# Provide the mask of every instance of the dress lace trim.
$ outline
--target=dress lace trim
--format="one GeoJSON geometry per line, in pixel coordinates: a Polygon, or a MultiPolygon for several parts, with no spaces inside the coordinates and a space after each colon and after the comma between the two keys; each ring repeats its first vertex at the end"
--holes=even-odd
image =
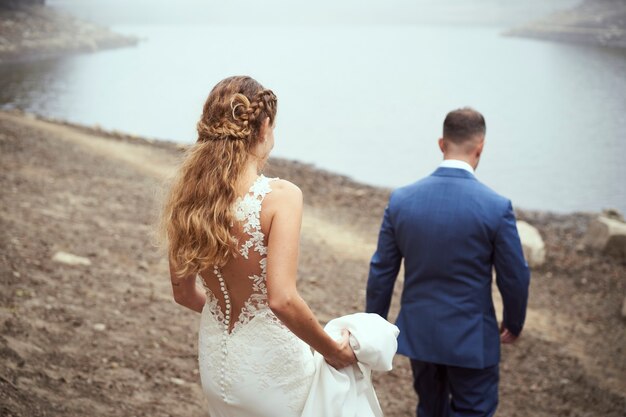
{"type": "Polygon", "coordinates": [[[237,247],[244,262],[256,263],[259,257],[258,266],[252,265],[255,272],[247,277],[252,291],[239,313],[237,321],[229,332],[232,316],[230,291],[220,268],[214,266],[213,273],[217,279],[224,302],[223,311],[217,298],[202,279],[207,294],[206,313],[209,320],[202,331],[206,336],[200,347],[200,361],[206,368],[206,373],[215,384],[213,392],[220,396],[224,404],[236,403],[236,387],[245,381],[248,370],[254,369],[257,385],[264,394],[276,388],[276,381],[284,381],[280,387],[289,409],[295,412],[302,409],[314,370],[309,348],[286,328],[269,308],[267,293],[267,249],[265,245],[265,237],[261,229],[260,216],[263,199],[272,191],[270,184],[271,180],[262,175],[255,180],[247,194],[237,200],[233,208],[236,220],[240,223],[246,239],[237,247]],[[265,345],[272,346],[273,354],[268,355],[263,349],[265,345]],[[250,257],[255,252],[260,256],[250,257]]]}
{"type": "Polygon", "coordinates": [[[265,196],[272,191],[269,182],[272,180],[267,178],[263,175],[260,175],[250,188],[249,192],[243,197],[239,197],[235,203],[235,217],[237,221],[243,222],[244,232],[251,237],[241,245],[239,250],[241,255],[246,259],[248,259],[250,248],[262,255],[266,255],[267,250],[263,242],[264,236],[261,230],[260,219],[260,214],[262,202],[265,196]]]}
{"type": "MultiPolygon", "coordinates": [[[[261,174],[251,186],[248,193],[236,200],[234,208],[235,219],[242,223],[244,233],[250,237],[240,245],[239,252],[243,258],[249,259],[250,249],[262,256],[259,261],[260,273],[248,276],[252,283],[253,294],[246,300],[230,333],[234,334],[241,327],[248,323],[256,316],[262,313],[277,324],[283,326],[282,322],[271,312],[268,306],[266,281],[267,271],[267,249],[264,243],[265,236],[261,229],[260,215],[263,198],[272,191],[270,182],[278,178],[270,179],[261,174]]],[[[230,295],[225,281],[219,268],[214,267],[214,273],[218,279],[223,297],[225,301],[225,312],[221,310],[215,296],[202,280],[207,296],[207,304],[210,312],[218,322],[227,336],[231,318],[230,295]]]]}

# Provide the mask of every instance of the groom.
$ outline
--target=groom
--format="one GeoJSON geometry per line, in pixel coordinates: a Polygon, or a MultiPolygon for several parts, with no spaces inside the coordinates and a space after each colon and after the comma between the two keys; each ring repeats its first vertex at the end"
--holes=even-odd
{"type": "Polygon", "coordinates": [[[449,112],[444,122],[443,137],[438,142],[445,159],[433,174],[410,185],[394,191],[385,210],[376,251],[371,260],[367,291],[367,310],[387,318],[394,285],[403,258],[405,275],[397,324],[400,330],[398,352],[410,358],[414,379],[413,385],[419,397],[417,417],[494,416],[498,401],[500,343],[513,343],[519,336],[524,323],[528,296],[529,271],[523,255],[511,202],[479,182],[474,174],[483,150],[486,127],[483,116],[470,107],[449,112]],[[496,270],[496,282],[503,301],[503,322],[499,329],[495,314],[492,297],[492,267],[496,270]]]}

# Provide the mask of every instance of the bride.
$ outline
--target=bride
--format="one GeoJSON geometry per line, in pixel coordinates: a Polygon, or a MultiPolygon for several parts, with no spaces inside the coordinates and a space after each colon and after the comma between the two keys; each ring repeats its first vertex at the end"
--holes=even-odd
{"type": "Polygon", "coordinates": [[[313,378],[314,366],[311,348],[320,353],[336,369],[356,362],[346,334],[340,343],[328,336],[296,289],[297,264],[303,203],[301,190],[290,182],[260,174],[274,144],[273,131],[277,108],[277,96],[250,77],[238,76],[224,79],[215,86],[208,96],[198,126],[198,139],[188,152],[170,191],[163,210],[162,225],[167,240],[173,293],[176,302],[201,314],[198,346],[201,383],[208,400],[211,417],[287,417],[301,415],[313,378]],[[199,275],[202,287],[195,284],[199,275]]]}

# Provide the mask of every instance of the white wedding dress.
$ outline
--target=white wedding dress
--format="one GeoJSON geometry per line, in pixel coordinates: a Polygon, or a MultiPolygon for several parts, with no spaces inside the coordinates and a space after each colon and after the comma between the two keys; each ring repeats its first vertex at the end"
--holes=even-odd
{"type": "Polygon", "coordinates": [[[223,267],[204,272],[200,275],[207,294],[207,301],[202,312],[199,333],[199,365],[202,387],[208,399],[210,417],[300,417],[316,371],[311,348],[282,324],[268,306],[266,279],[266,237],[261,228],[261,210],[264,197],[271,192],[271,180],[261,175],[255,181],[246,195],[235,202],[235,214],[237,221],[233,228],[239,240],[239,255],[223,267]]]}

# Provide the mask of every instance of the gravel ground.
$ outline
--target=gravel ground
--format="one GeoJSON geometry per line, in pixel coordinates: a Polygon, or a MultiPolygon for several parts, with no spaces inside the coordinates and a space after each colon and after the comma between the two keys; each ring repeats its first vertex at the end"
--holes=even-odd
{"type": "MultiPolygon", "coordinates": [[[[196,344],[198,317],[172,302],[165,258],[154,246],[153,227],[164,180],[181,158],[178,146],[51,122],[16,113],[0,112],[0,375],[0,416],[205,416],[197,369],[196,344]],[[51,259],[59,250],[83,257],[88,265],[67,265],[51,259]]],[[[625,263],[587,251],[579,244],[593,214],[560,215],[518,209],[518,216],[537,227],[545,240],[548,253],[546,265],[533,271],[527,326],[518,344],[503,348],[499,417],[624,417],[626,408],[626,323],[620,312],[626,289],[625,263]]],[[[306,198],[299,280],[300,292],[321,321],[363,309],[368,260],[374,250],[379,222],[390,190],[370,187],[301,163],[273,159],[267,173],[291,180],[301,187],[306,198]]],[[[375,386],[386,417],[412,416],[416,399],[412,390],[408,359],[398,356],[393,372],[375,375],[375,386]]],[[[398,311],[396,298],[391,315],[398,311]]]]}

